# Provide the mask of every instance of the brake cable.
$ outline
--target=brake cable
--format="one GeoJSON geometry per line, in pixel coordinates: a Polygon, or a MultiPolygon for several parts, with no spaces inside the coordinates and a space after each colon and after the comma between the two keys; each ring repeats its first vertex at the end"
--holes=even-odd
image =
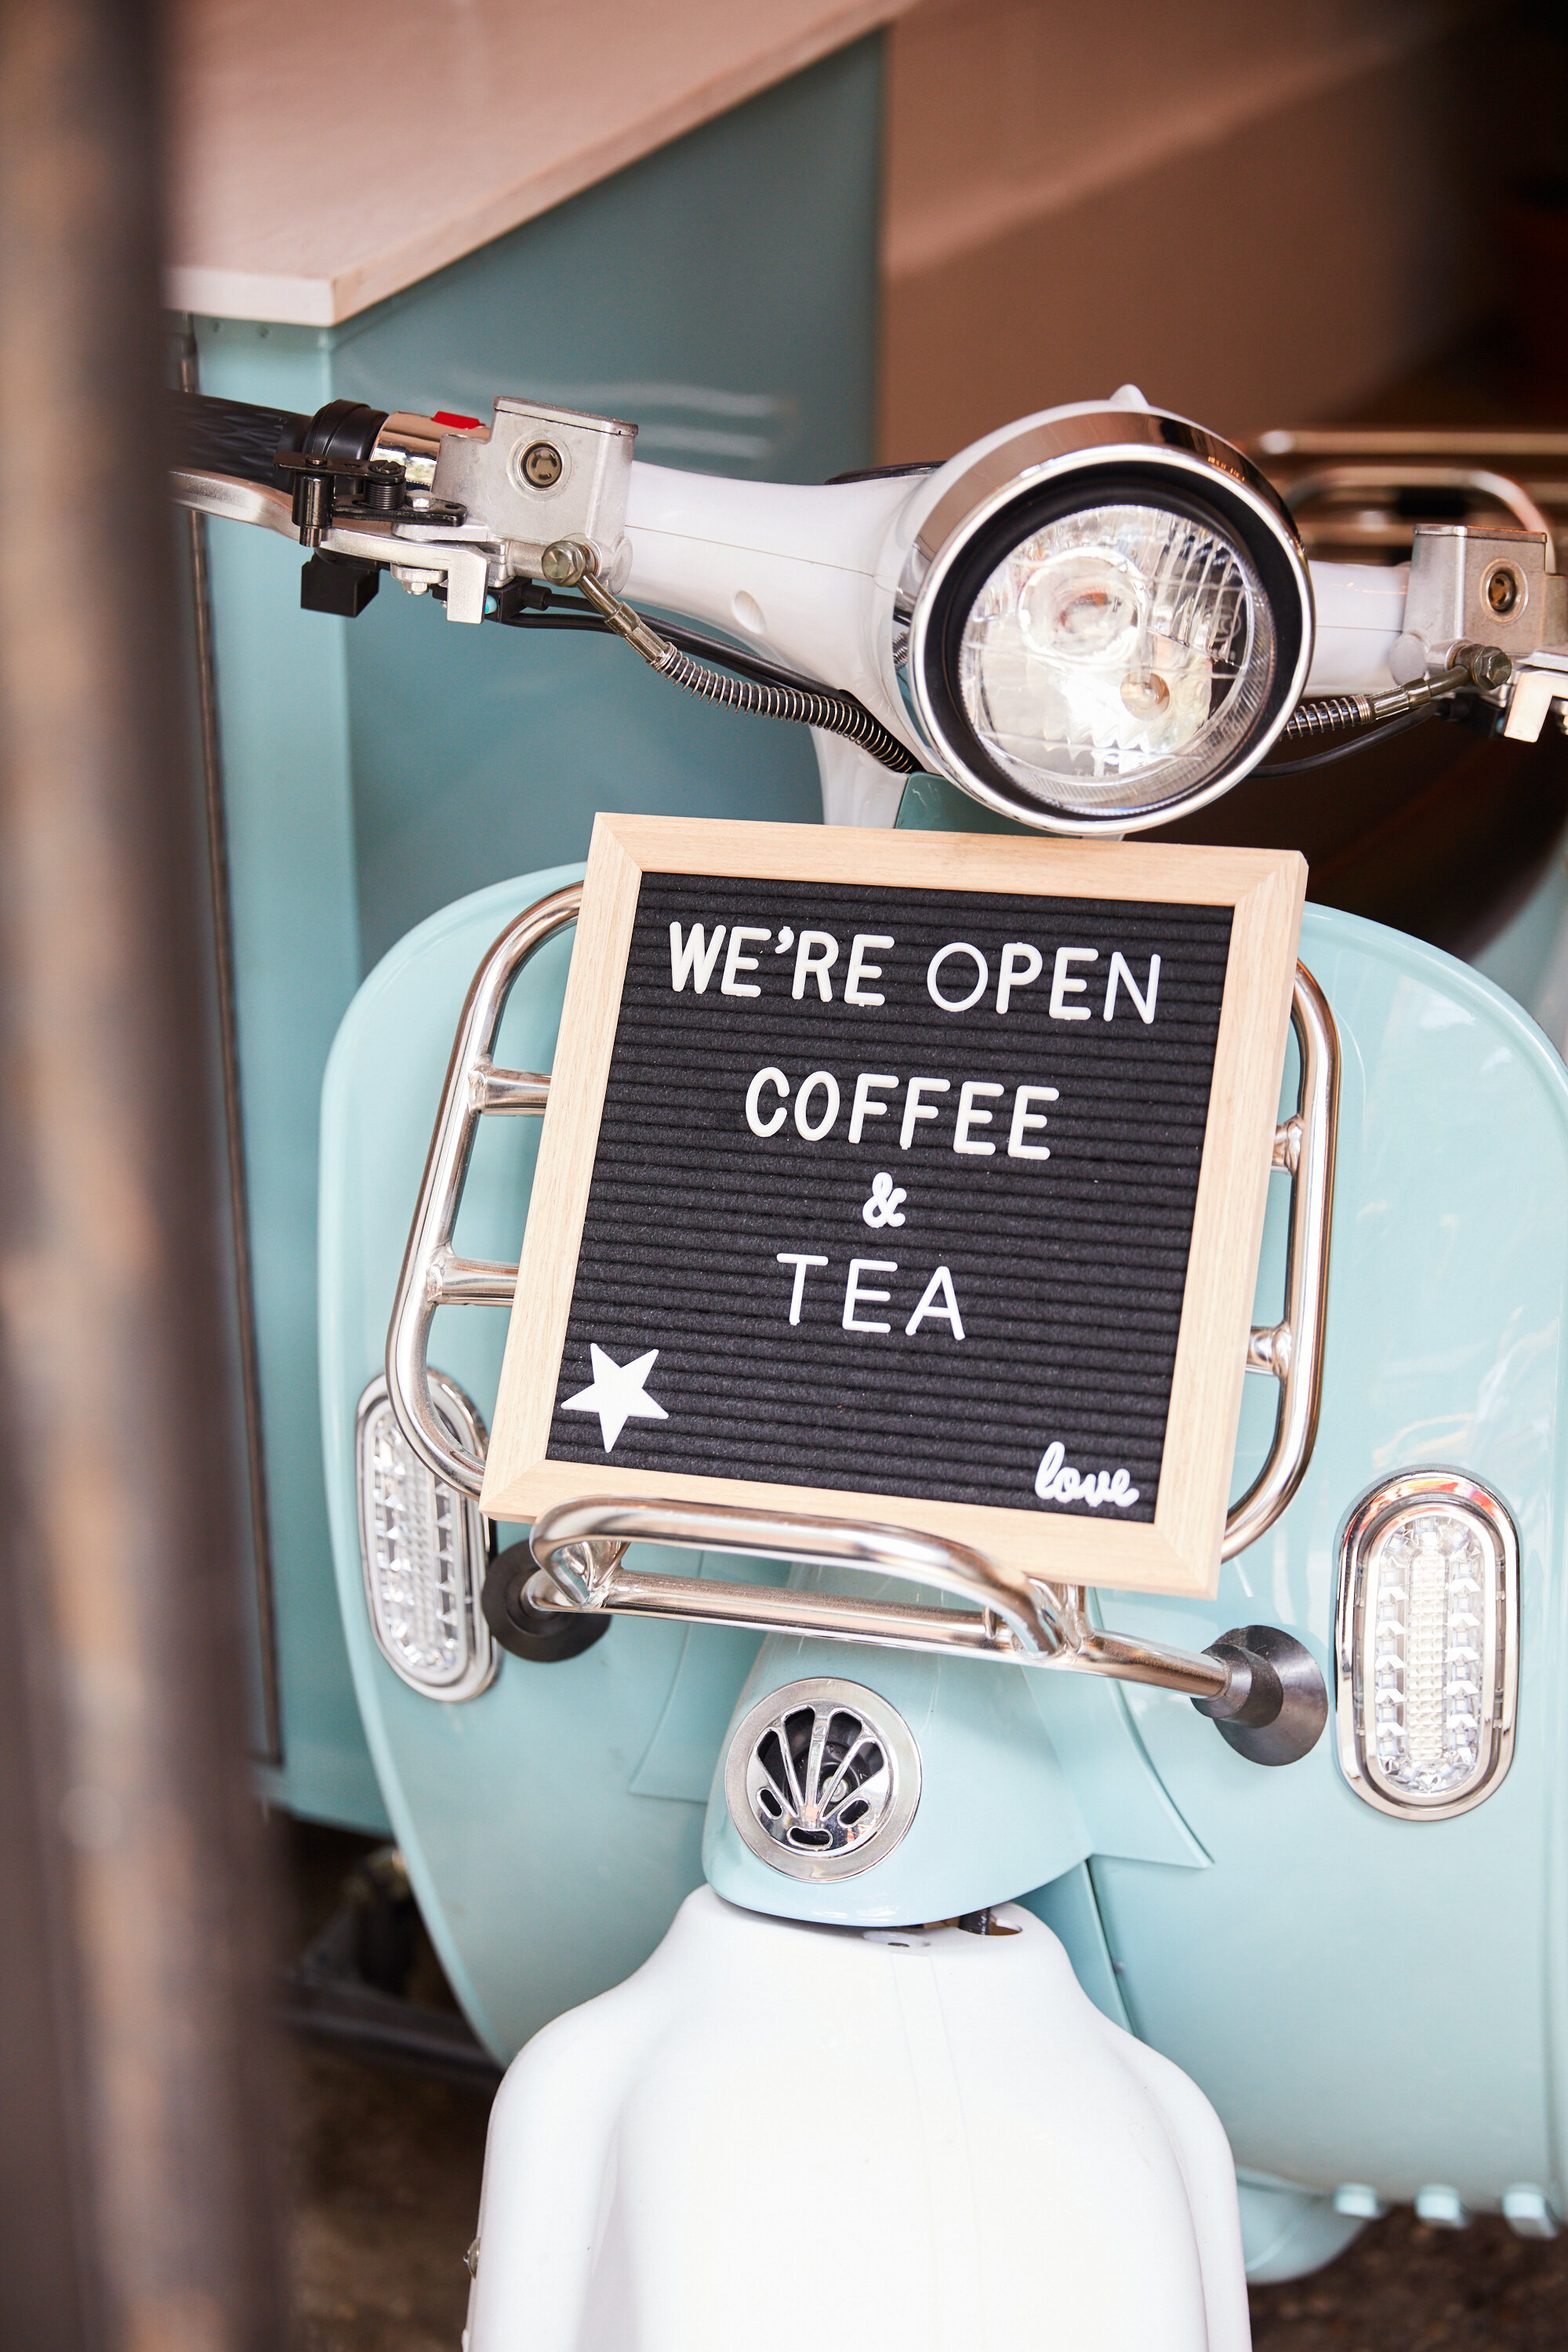
{"type": "Polygon", "coordinates": [[[798,722],[846,737],[894,773],[910,774],[919,771],[919,760],[856,698],[742,656],[733,658],[731,649],[684,629],[662,631],[610,592],[599,579],[595,551],[581,541],[562,540],[544,549],[540,567],[551,587],[577,587],[605,627],[626,641],[656,672],[708,702],[750,713],[798,722]],[[729,675],[681,646],[679,636],[710,648],[741,675],[729,675]]]}
{"type": "MultiPolygon", "coordinates": [[[[617,634],[592,605],[532,581],[515,580],[490,594],[487,619],[515,628],[578,630],[604,635],[617,634]]],[[[808,676],[771,662],[713,634],[661,617],[656,623],[640,611],[638,617],[680,649],[733,670],[762,684],[814,695],[829,691],[848,703],[856,700],[845,689],[827,689],[808,676]]]]}
{"type": "Polygon", "coordinates": [[[1284,779],[1317,770],[1403,735],[1430,720],[1458,715],[1435,700],[1375,726],[1360,728],[1334,742],[1296,760],[1261,764],[1253,774],[1262,780],[1284,779]]]}
{"type": "Polygon", "coordinates": [[[1509,684],[1514,665],[1501,648],[1467,642],[1454,647],[1449,666],[1436,676],[1373,696],[1358,693],[1321,697],[1301,701],[1291,714],[1279,738],[1281,746],[1313,740],[1342,730],[1350,730],[1342,740],[1296,761],[1265,765],[1257,772],[1261,775],[1284,777],[1307,772],[1405,732],[1427,717],[1447,715],[1441,707],[1464,691],[1496,691],[1509,684]]]}

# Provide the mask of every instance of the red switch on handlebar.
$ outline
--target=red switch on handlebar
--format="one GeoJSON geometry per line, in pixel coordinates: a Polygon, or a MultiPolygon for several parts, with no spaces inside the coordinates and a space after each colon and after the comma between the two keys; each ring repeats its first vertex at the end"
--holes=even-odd
{"type": "Polygon", "coordinates": [[[482,420],[474,417],[437,410],[434,414],[432,422],[444,426],[461,429],[479,428],[482,420]]]}

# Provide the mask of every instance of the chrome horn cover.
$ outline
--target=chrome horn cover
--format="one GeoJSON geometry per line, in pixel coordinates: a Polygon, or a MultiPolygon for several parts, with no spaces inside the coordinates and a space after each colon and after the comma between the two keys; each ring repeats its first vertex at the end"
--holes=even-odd
{"type": "Polygon", "coordinates": [[[905,1721],[887,1701],[867,1687],[837,1678],[811,1677],[773,1689],[743,1717],[731,1738],[725,1767],[725,1792],[730,1815],[742,1842],[755,1857],[791,1878],[818,1883],[853,1877],[873,1867],[900,1844],[913,1820],[921,1791],[919,1750],[905,1721]]]}

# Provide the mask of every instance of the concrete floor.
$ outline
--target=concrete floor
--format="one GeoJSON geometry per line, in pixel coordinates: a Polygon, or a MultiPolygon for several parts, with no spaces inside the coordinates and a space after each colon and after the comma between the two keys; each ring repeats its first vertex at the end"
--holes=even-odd
{"type": "Polygon", "coordinates": [[[475,2234],[489,2097],[319,2049],[300,2045],[294,2053],[289,2242],[296,2352],[458,2352],[469,2283],[462,2256],[475,2234]]]}

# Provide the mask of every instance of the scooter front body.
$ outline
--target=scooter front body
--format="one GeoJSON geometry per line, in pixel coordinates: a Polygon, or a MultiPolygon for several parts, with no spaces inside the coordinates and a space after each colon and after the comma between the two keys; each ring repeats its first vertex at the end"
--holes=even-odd
{"type": "MultiPolygon", "coordinates": [[[[1104,1622],[1199,1649],[1228,1626],[1265,1619],[1297,1635],[1331,1676],[1340,1529],[1367,1490],[1405,1471],[1438,1466],[1487,1483],[1511,1513],[1521,1538],[1521,1675],[1512,1769],[1477,1811],[1446,1821],[1398,1818],[1361,1801],[1336,1762],[1335,1724],[1305,1760],[1277,1772],[1244,1761],[1180,1697],[983,1661],[949,1662],[704,1627],[620,1620],[595,1648],[558,1664],[509,1658],[480,1697],[435,1706],[394,1675],[371,1640],[353,1501],[353,1409],[374,1374],[440,1073],[467,980],[503,922],[560,877],[545,875],[479,894],[410,935],[367,982],[342,1033],[328,1083],[323,1197],[323,1362],[337,1564],[359,1694],[395,1822],[442,1954],[469,2015],[500,2054],[638,1966],[700,1877],[703,1813],[734,1722],[756,1696],[806,1673],[847,1676],[897,1704],[922,1748],[923,1800],[909,1835],[884,1864],[827,1891],[790,1883],[734,1844],[714,1791],[709,1869],[730,1904],[885,1929],[1024,1895],[1062,1932],[1082,1982],[1213,2098],[1257,2202],[1273,2182],[1375,2200],[1444,2185],[1462,2209],[1528,2191],[1547,2210],[1565,2170],[1555,2136],[1562,1885],[1554,1849],[1559,1761],[1562,1314],[1568,1268],[1560,1205],[1568,1176],[1568,1075],[1519,1008],[1465,967],[1398,934],[1309,908],[1300,950],[1332,1005],[1342,1052],[1339,1160],[1321,1422],[1310,1470],[1275,1529],[1227,1566],[1213,1602],[1100,1595],[1104,1622]]],[[[466,1197],[464,1249],[514,1257],[533,1147],[531,1121],[484,1121],[466,1197]]],[[[547,949],[513,996],[502,1045],[514,1066],[546,1066],[568,949],[547,949]]],[[[502,1318],[441,1312],[432,1355],[483,1408],[494,1391],[502,1318]]],[[[1258,1466],[1271,1399],[1259,1381],[1243,1420],[1237,1491],[1258,1466]]],[[[1258,1318],[1279,1313],[1284,1200],[1265,1244],[1258,1318]]]]}

